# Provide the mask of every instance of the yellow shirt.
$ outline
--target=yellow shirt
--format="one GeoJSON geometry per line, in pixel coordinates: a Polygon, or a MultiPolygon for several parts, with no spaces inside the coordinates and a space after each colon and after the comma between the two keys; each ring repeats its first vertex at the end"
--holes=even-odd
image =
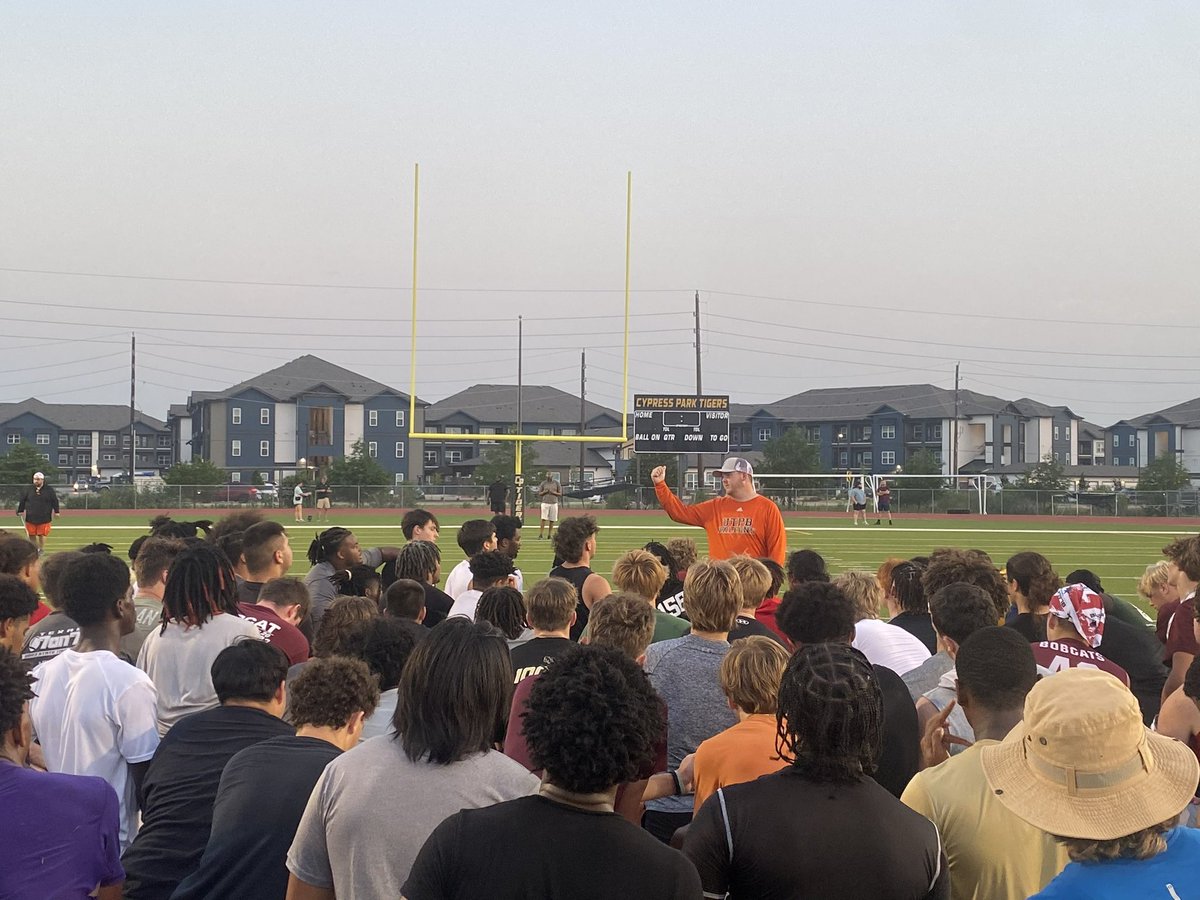
{"type": "Polygon", "coordinates": [[[936,767],[921,771],[910,781],[901,798],[905,804],[929,819],[938,827],[950,868],[952,900],[1022,900],[1040,891],[1069,862],[1065,849],[1049,835],[1018,818],[994,797],[981,768],[979,748],[998,741],[981,740],[936,767]]]}
{"type": "Polygon", "coordinates": [[[697,749],[694,764],[694,807],[697,811],[708,797],[722,787],[754,780],[761,776],[778,771],[786,765],[778,756],[775,749],[777,727],[775,714],[755,714],[701,743],[697,749]]]}

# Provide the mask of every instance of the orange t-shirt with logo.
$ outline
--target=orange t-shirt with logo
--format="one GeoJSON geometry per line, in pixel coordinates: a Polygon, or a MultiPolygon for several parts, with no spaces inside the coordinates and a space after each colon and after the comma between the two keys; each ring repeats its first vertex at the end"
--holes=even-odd
{"type": "Polygon", "coordinates": [[[664,510],[674,522],[703,527],[708,535],[709,557],[713,559],[726,559],[736,555],[771,558],[784,566],[786,551],[786,536],[782,515],[774,502],[760,495],[745,501],[737,501],[727,496],[719,497],[691,506],[683,504],[663,481],[655,485],[656,496],[664,510]]]}

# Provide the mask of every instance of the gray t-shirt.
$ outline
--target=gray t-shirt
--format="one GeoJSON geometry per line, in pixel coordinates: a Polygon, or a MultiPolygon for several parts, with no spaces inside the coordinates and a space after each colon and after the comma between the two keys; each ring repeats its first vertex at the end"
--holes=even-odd
{"type": "Polygon", "coordinates": [[[287,857],[288,871],[307,884],[335,891],[338,896],[362,900],[398,898],[419,850],[435,828],[447,817],[463,809],[479,808],[537,793],[540,780],[515,761],[496,751],[477,754],[447,766],[408,760],[398,739],[386,734],[366,741],[331,762],[314,788],[287,857]]]}
{"type": "MultiPolygon", "coordinates": [[[[315,632],[325,611],[338,595],[330,579],[337,571],[329,562],[322,562],[312,567],[305,576],[303,581],[309,592],[311,600],[309,619],[315,632]]],[[[382,551],[378,548],[362,549],[363,564],[376,570],[383,562],[382,551]]]]}
{"type": "MultiPolygon", "coordinates": [[[[729,707],[719,682],[718,669],[730,645],[724,641],[718,642],[688,635],[653,644],[646,651],[645,670],[652,685],[668,709],[667,761],[669,769],[676,769],[686,755],[695,751],[701,742],[736,724],[739,719],[729,707]]],[[[646,807],[654,811],[676,813],[693,811],[694,801],[691,795],[666,797],[648,802],[646,807]]]]}
{"type": "Polygon", "coordinates": [[[926,660],[917,667],[906,672],[901,676],[915,703],[919,699],[926,693],[936,688],[941,677],[954,668],[954,663],[948,654],[943,650],[926,660]]]}
{"type": "Polygon", "coordinates": [[[73,647],[78,643],[80,630],[78,624],[63,611],[53,611],[27,630],[21,655],[24,662],[31,666],[35,666],[55,657],[64,651],[73,647]]]}
{"type": "Polygon", "coordinates": [[[133,599],[135,611],[135,626],[133,632],[121,638],[121,650],[133,660],[137,660],[142,645],[149,634],[156,629],[161,629],[162,621],[162,602],[155,597],[143,594],[138,594],[133,599]]]}

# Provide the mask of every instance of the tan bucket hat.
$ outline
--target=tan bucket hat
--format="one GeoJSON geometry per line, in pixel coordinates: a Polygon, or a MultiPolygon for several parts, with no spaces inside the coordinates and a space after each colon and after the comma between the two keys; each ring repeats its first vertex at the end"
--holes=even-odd
{"type": "Polygon", "coordinates": [[[1096,669],[1072,668],[1041,679],[1026,697],[1023,721],[999,744],[981,748],[981,765],[994,795],[1016,815],[1045,832],[1064,837],[1098,840],[1114,840],[1165,821],[1184,810],[1196,790],[1200,764],[1189,746],[1145,729],[1138,705],[1130,691],[1113,675],[1096,669]]]}

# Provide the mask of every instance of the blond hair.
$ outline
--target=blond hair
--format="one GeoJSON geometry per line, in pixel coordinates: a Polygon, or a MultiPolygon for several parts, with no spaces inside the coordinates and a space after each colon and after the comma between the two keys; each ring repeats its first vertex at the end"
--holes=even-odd
{"type": "Polygon", "coordinates": [[[614,564],[612,572],[614,583],[620,591],[632,593],[652,602],[656,600],[670,573],[655,555],[644,549],[633,549],[620,556],[614,564]]]}
{"type": "Polygon", "coordinates": [[[1145,599],[1149,600],[1154,591],[1170,583],[1170,564],[1163,559],[1146,567],[1145,571],[1139,581],[1137,588],[1138,594],[1145,599]]]}
{"type": "Polygon", "coordinates": [[[1096,840],[1055,836],[1058,841],[1063,844],[1071,860],[1077,862],[1098,862],[1125,859],[1141,860],[1150,858],[1164,851],[1167,845],[1164,835],[1176,825],[1177,815],[1168,820],[1122,837],[1110,840],[1096,840]]]}
{"type": "Polygon", "coordinates": [[[833,581],[834,586],[840,589],[851,602],[855,611],[855,621],[878,618],[883,594],[876,577],[873,573],[861,571],[849,571],[836,576],[833,581]]]}
{"type": "Polygon", "coordinates": [[[555,577],[549,577],[533,585],[525,595],[526,617],[530,627],[542,631],[560,631],[569,626],[578,601],[578,593],[573,585],[564,579],[555,577]]]}
{"type": "Polygon", "coordinates": [[[770,593],[772,578],[768,568],[756,559],[748,556],[739,555],[730,558],[729,562],[737,572],[740,579],[743,597],[743,609],[757,609],[770,593]]]}
{"type": "Polygon", "coordinates": [[[727,632],[731,630],[742,607],[742,591],[740,579],[737,572],[729,562],[704,559],[695,563],[689,568],[684,583],[683,605],[693,626],[693,631],[710,632],[727,632]]]}
{"type": "Polygon", "coordinates": [[[789,658],[788,654],[778,642],[764,636],[756,635],[734,641],[730,649],[722,659],[719,669],[719,679],[722,690],[729,699],[747,714],[771,714],[776,712],[780,683],[789,658]]]}
{"type": "Polygon", "coordinates": [[[668,551],[675,560],[681,570],[688,570],[698,557],[697,545],[693,539],[685,537],[676,537],[668,540],[665,545],[668,551]]]}
{"type": "Polygon", "coordinates": [[[615,593],[607,596],[596,602],[591,610],[587,628],[588,643],[617,649],[635,660],[644,653],[652,640],[655,624],[654,609],[642,598],[630,593],[615,593]]]}

